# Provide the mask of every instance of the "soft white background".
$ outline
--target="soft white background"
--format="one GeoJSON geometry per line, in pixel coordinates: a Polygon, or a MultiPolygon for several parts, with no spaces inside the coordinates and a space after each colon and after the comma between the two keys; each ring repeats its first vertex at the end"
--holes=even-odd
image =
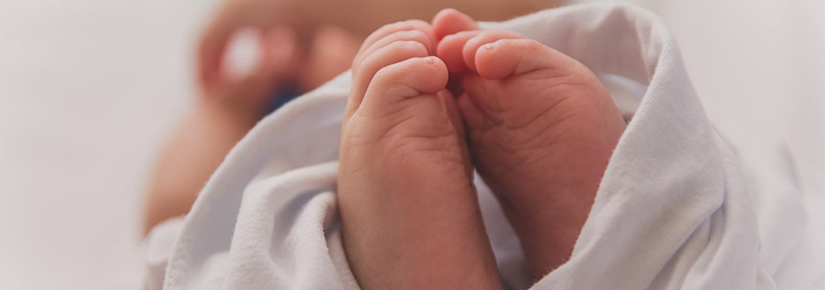
{"type": "MultiPolygon", "coordinates": [[[[196,92],[192,81],[193,45],[216,0],[70,0],[0,0],[0,289],[135,289],[139,283],[140,274],[138,217],[142,204],[141,196],[153,159],[153,154],[196,92]]],[[[825,159],[825,114],[824,59],[825,1],[707,0],[681,1],[631,1],[662,15],[678,39],[695,85],[712,118],[742,123],[756,130],[783,137],[804,169],[821,185],[825,159]]]]}

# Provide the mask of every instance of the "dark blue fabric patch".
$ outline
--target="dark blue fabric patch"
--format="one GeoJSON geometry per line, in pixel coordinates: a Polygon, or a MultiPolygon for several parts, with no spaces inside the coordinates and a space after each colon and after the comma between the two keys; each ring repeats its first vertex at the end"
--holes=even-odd
{"type": "Polygon", "coordinates": [[[275,92],[275,96],[273,96],[272,101],[269,106],[268,112],[271,113],[275,111],[290,101],[296,98],[302,94],[302,93],[297,87],[290,85],[283,87],[275,92]]]}

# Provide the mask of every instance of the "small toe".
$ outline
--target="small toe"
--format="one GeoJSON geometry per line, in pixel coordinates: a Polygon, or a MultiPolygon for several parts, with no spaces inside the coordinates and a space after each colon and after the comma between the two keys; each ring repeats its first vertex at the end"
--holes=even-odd
{"type": "Polygon", "coordinates": [[[353,75],[357,74],[361,62],[375,52],[389,45],[399,41],[413,41],[421,43],[425,48],[428,54],[434,54],[435,49],[434,47],[434,43],[429,35],[425,32],[415,29],[410,30],[403,30],[394,32],[380,39],[376,40],[373,44],[366,48],[353,59],[353,75]]]}
{"type": "Polygon", "coordinates": [[[466,41],[462,51],[463,58],[468,69],[472,71],[477,71],[476,58],[475,59],[477,52],[481,46],[504,39],[525,39],[525,37],[515,32],[497,30],[493,31],[484,31],[466,41]]]}
{"type": "Polygon", "coordinates": [[[440,40],[449,35],[464,31],[479,30],[479,25],[469,16],[451,8],[446,8],[437,13],[433,20],[432,25],[435,37],[440,40]]]}
{"type": "MultiPolygon", "coordinates": [[[[437,41],[433,33],[432,27],[429,23],[419,20],[408,20],[406,21],[401,21],[385,25],[372,33],[365,39],[358,51],[358,55],[364,54],[364,52],[374,44],[384,38],[394,33],[404,31],[417,30],[427,35],[428,39],[426,43],[434,45],[437,41]]],[[[431,45],[428,49],[433,48],[431,45]]]]}
{"type": "Polygon", "coordinates": [[[444,61],[447,66],[450,73],[457,73],[465,71],[467,68],[463,54],[463,49],[468,40],[476,36],[483,31],[476,30],[472,31],[464,31],[444,37],[439,43],[435,54],[444,61]]]}

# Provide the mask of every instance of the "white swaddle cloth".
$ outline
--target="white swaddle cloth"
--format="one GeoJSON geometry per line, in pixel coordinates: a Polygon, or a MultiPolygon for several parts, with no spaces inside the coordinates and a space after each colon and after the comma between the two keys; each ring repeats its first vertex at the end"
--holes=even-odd
{"type": "MultiPolygon", "coordinates": [[[[483,23],[484,28],[516,31],[556,49],[584,63],[601,78],[629,123],[609,164],[589,216],[569,261],[534,284],[527,272],[519,241],[481,178],[476,178],[484,219],[504,284],[507,289],[642,289],[812,289],[823,282],[823,265],[803,263],[823,256],[808,233],[803,191],[799,186],[786,153],[771,145],[757,145],[753,149],[743,150],[721,135],[706,117],[685,70],[675,42],[658,18],[646,11],[622,5],[582,5],[550,10],[500,23],[483,23]]],[[[146,289],[359,289],[347,265],[340,238],[335,189],[341,122],[351,83],[349,72],[318,89],[299,98],[262,120],[232,151],[203,190],[188,216],[156,226],[148,241],[146,289]]]]}

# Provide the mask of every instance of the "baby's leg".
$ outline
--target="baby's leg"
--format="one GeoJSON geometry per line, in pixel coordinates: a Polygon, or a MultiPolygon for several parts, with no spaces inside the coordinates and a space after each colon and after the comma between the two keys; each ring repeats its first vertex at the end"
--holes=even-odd
{"type": "Polygon", "coordinates": [[[505,213],[519,235],[533,274],[539,278],[565,262],[569,258],[580,231],[586,220],[611,154],[624,130],[625,124],[607,91],[589,69],[575,60],[555,50],[513,32],[499,31],[457,31],[477,28],[472,19],[453,10],[446,10],[437,16],[433,25],[439,37],[443,37],[437,52],[454,75],[461,75],[461,83],[465,93],[459,96],[458,105],[467,125],[470,151],[478,171],[502,203],[505,213]]]}
{"type": "Polygon", "coordinates": [[[381,28],[367,39],[353,65],[354,82],[343,125],[338,182],[338,193],[344,245],[349,263],[360,285],[365,289],[501,289],[495,262],[479,211],[462,123],[452,96],[445,88],[448,78],[447,69],[441,60],[432,56],[435,44],[429,24],[417,20],[392,24],[381,28]]]}

